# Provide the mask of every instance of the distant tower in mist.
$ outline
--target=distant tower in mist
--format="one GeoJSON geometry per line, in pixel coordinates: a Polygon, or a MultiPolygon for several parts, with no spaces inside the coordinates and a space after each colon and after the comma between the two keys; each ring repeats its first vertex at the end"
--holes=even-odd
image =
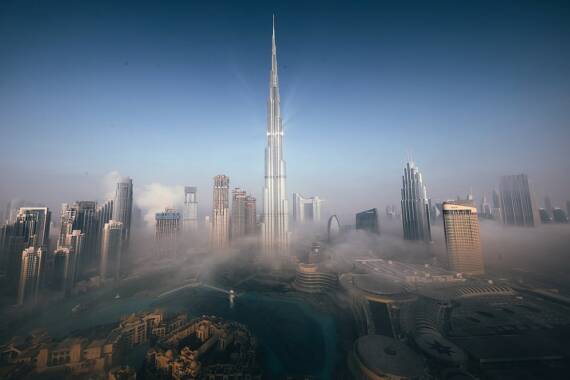
{"type": "Polygon", "coordinates": [[[257,207],[256,198],[252,196],[247,196],[245,200],[245,231],[246,235],[253,235],[257,233],[257,207]]]}
{"type": "Polygon", "coordinates": [[[544,199],[544,208],[549,215],[552,216],[553,216],[553,208],[551,198],[548,196],[547,195],[544,199]]]}
{"type": "Polygon", "coordinates": [[[568,223],[568,217],[566,213],[563,209],[559,208],[554,208],[553,211],[553,221],[556,223],[568,223]]]}
{"type": "Polygon", "coordinates": [[[256,198],[252,196],[247,195],[246,191],[236,188],[232,192],[231,222],[230,220],[231,228],[231,239],[237,239],[246,235],[250,235],[255,234],[257,226],[256,198]]]}
{"type": "Polygon", "coordinates": [[[231,221],[231,239],[237,239],[245,235],[246,227],[246,199],[247,195],[245,191],[239,188],[232,189],[231,221]]]}
{"type": "Polygon", "coordinates": [[[500,198],[502,209],[502,216],[504,224],[508,225],[529,226],[533,227],[539,223],[538,211],[535,205],[529,184],[527,175],[523,174],[505,176],[501,177],[500,184],[500,198]]]}
{"type": "Polygon", "coordinates": [[[267,123],[267,144],[265,150],[265,185],[263,191],[263,211],[261,227],[262,234],[261,238],[264,255],[271,256],[287,254],[290,235],[288,225],[289,214],[286,187],[286,166],[283,154],[283,139],[284,135],[280,110],[280,102],[275,39],[275,27],[273,23],[272,46],[272,60],[270,76],[267,123]]]}
{"type": "Polygon", "coordinates": [[[186,186],[185,189],[184,207],[183,216],[183,228],[187,231],[196,231],[198,224],[198,208],[197,191],[197,187],[191,186],[186,186]]]}
{"type": "Polygon", "coordinates": [[[495,220],[502,221],[502,208],[501,204],[500,195],[498,191],[497,190],[493,190],[492,197],[492,216],[495,220]]]}
{"type": "Polygon", "coordinates": [[[126,177],[117,183],[116,192],[113,207],[113,215],[112,219],[117,222],[121,222],[123,226],[122,232],[123,248],[128,248],[131,229],[131,223],[133,203],[133,183],[131,177],[126,177]]]}
{"type": "Polygon", "coordinates": [[[293,193],[293,216],[296,223],[311,222],[320,222],[321,218],[321,206],[322,200],[317,196],[307,198],[298,193],[293,193]]]}
{"type": "Polygon", "coordinates": [[[210,233],[210,244],[212,248],[219,249],[225,248],[229,245],[230,225],[229,200],[229,177],[225,175],[218,175],[214,177],[213,200],[213,206],[210,233]]]}
{"type": "Polygon", "coordinates": [[[416,240],[431,241],[431,233],[429,207],[426,188],[423,183],[422,176],[418,169],[413,162],[408,162],[404,168],[404,174],[402,178],[401,200],[402,216],[402,220],[404,236],[405,240],[416,240]]]}
{"type": "Polygon", "coordinates": [[[96,212],[97,204],[93,201],[80,201],[73,204],[63,204],[61,212],[61,227],[57,245],[58,249],[69,246],[69,238],[73,231],[79,230],[83,235],[83,247],[81,252],[74,252],[77,261],[74,263],[77,267],[77,275],[88,268],[86,267],[94,261],[97,254],[96,250],[97,246],[97,225],[96,212]]]}
{"type": "Polygon", "coordinates": [[[106,279],[106,278],[111,277],[116,280],[119,280],[121,258],[123,246],[123,223],[113,220],[110,221],[104,225],[101,246],[100,276],[102,281],[106,279]]]}
{"type": "Polygon", "coordinates": [[[356,214],[355,226],[356,230],[363,230],[375,234],[380,234],[377,209],[373,208],[365,211],[360,212],[356,214]]]}
{"type": "Polygon", "coordinates": [[[40,247],[32,247],[24,249],[21,255],[21,264],[20,275],[17,298],[17,302],[20,306],[25,303],[35,303],[37,299],[45,260],[44,255],[44,250],[40,247]]]}
{"type": "Polygon", "coordinates": [[[448,259],[448,266],[449,270],[460,273],[475,275],[479,275],[484,274],[484,268],[480,236],[479,222],[476,208],[471,201],[460,201],[456,202],[443,202],[443,214],[444,230],[448,259]]]}
{"type": "Polygon", "coordinates": [[[165,212],[155,213],[155,238],[156,250],[158,255],[166,256],[175,255],[177,251],[179,234],[181,227],[181,217],[180,213],[173,209],[165,209],[165,212]]]}
{"type": "MultiPolygon", "coordinates": [[[[22,252],[28,248],[41,248],[41,254],[45,256],[48,251],[50,243],[49,237],[50,235],[51,213],[47,207],[20,207],[17,211],[13,223],[9,223],[2,227],[2,234],[0,243],[3,257],[0,257],[4,262],[6,269],[8,293],[15,297],[18,297],[18,292],[21,285],[21,276],[23,268],[22,252]]],[[[38,253],[36,250],[34,254],[38,253]]]]}
{"type": "Polygon", "coordinates": [[[483,194],[480,206],[479,212],[481,217],[488,218],[492,218],[492,209],[485,194],[483,194]]]}
{"type": "Polygon", "coordinates": [[[102,242],[104,227],[112,218],[113,212],[113,207],[114,201],[110,200],[97,207],[95,213],[96,224],[95,243],[95,251],[93,259],[95,262],[99,261],[99,266],[101,260],[102,242]]]}

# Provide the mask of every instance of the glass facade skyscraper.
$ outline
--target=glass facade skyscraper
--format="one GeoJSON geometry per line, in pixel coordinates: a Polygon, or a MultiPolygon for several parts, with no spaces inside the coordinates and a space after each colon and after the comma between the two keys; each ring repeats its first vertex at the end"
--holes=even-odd
{"type": "Polygon", "coordinates": [[[413,162],[408,162],[404,168],[404,175],[402,176],[401,203],[404,238],[408,240],[416,240],[431,241],[430,211],[426,188],[423,183],[422,176],[418,169],[413,162]]]}

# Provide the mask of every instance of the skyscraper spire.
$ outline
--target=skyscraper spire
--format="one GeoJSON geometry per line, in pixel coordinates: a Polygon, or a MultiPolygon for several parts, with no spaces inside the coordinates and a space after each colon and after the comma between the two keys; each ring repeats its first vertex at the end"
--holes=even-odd
{"type": "Polygon", "coordinates": [[[273,14],[273,19],[272,40],[272,62],[270,78],[270,86],[273,87],[277,87],[278,85],[277,64],[276,49],[275,30],[275,18],[273,14]]]}
{"type": "Polygon", "coordinates": [[[262,242],[264,253],[271,256],[278,254],[282,254],[287,251],[289,237],[288,224],[288,203],[285,182],[286,177],[285,162],[283,158],[283,134],[282,121],[280,113],[280,103],[276,51],[274,17],[273,19],[272,48],[272,60],[270,76],[267,123],[267,143],[265,151],[265,185],[263,193],[262,242]]]}

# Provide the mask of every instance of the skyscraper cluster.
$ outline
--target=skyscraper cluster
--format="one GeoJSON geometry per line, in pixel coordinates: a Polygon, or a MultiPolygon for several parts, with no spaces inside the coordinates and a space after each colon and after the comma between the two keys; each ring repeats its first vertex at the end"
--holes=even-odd
{"type": "Polygon", "coordinates": [[[99,206],[93,201],[79,201],[72,204],[63,204],[61,211],[61,227],[54,246],[50,242],[51,211],[46,207],[20,207],[13,221],[2,226],[0,231],[1,268],[8,274],[9,293],[13,295],[15,302],[22,304],[36,302],[39,290],[47,287],[70,294],[77,282],[97,273],[103,281],[108,276],[118,280],[122,251],[129,239],[133,197],[132,181],[129,177],[117,183],[115,198],[99,206]],[[114,205],[120,205],[117,210],[114,205]]]}

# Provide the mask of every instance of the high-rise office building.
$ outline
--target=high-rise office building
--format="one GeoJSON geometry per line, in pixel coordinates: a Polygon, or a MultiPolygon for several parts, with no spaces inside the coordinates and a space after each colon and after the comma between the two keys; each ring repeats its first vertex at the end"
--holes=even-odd
{"type": "Polygon", "coordinates": [[[63,291],[67,294],[72,289],[72,283],[73,271],[75,259],[73,251],[69,248],[65,247],[58,247],[53,254],[53,287],[58,290],[63,291]]]}
{"type": "Polygon", "coordinates": [[[539,212],[539,216],[541,223],[546,224],[550,223],[552,222],[552,218],[550,214],[543,208],[541,208],[537,211],[539,212]]]}
{"type": "Polygon", "coordinates": [[[252,196],[247,196],[245,200],[245,231],[246,235],[254,235],[257,231],[257,211],[256,198],[252,196]]]}
{"type": "Polygon", "coordinates": [[[287,253],[290,235],[288,225],[288,202],[286,190],[286,166],[283,154],[283,139],[284,135],[280,110],[280,101],[275,36],[275,26],[273,22],[272,47],[272,60],[270,76],[267,125],[267,144],[265,150],[265,185],[263,191],[263,211],[261,227],[261,234],[262,248],[265,255],[272,256],[287,253]]]}
{"type": "Polygon", "coordinates": [[[183,228],[187,231],[196,231],[198,226],[198,208],[197,191],[197,187],[191,186],[186,186],[184,190],[185,190],[184,206],[183,217],[183,228]]]}
{"type": "Polygon", "coordinates": [[[28,246],[39,247],[43,248],[45,253],[47,251],[49,244],[51,217],[51,213],[47,207],[21,207],[18,211],[16,218],[16,223],[21,225],[25,233],[28,246]]]}
{"type": "Polygon", "coordinates": [[[113,278],[116,282],[119,278],[122,252],[123,238],[123,225],[120,221],[110,220],[109,222],[104,224],[101,245],[100,276],[102,281],[108,278],[113,278]]]}
{"type": "Polygon", "coordinates": [[[3,229],[3,240],[2,244],[4,253],[4,260],[6,268],[9,292],[17,297],[21,283],[22,257],[22,252],[26,249],[31,247],[36,248],[41,248],[44,255],[49,247],[49,242],[51,218],[51,213],[47,207],[20,207],[17,212],[14,218],[14,222],[6,225],[3,229]]]}
{"type": "Polygon", "coordinates": [[[112,218],[113,212],[113,207],[114,201],[110,200],[97,207],[95,214],[96,224],[95,249],[94,260],[100,263],[101,259],[102,243],[104,227],[112,218]]]}
{"type": "Polygon", "coordinates": [[[554,208],[553,211],[553,221],[556,223],[568,223],[568,217],[564,210],[560,208],[554,208]]]}
{"type": "Polygon", "coordinates": [[[480,206],[479,212],[479,216],[480,216],[484,218],[491,219],[493,216],[491,205],[489,203],[485,194],[483,194],[480,206]]]}
{"type": "Polygon", "coordinates": [[[369,232],[375,234],[380,234],[377,209],[373,208],[356,214],[356,227],[355,225],[356,230],[361,230],[369,232]]]}
{"type": "Polygon", "coordinates": [[[224,175],[218,175],[214,177],[213,200],[213,204],[212,217],[210,231],[210,243],[212,248],[221,249],[227,247],[229,243],[230,225],[229,202],[229,177],[224,175]]]}
{"type": "Polygon", "coordinates": [[[539,220],[537,208],[535,206],[528,180],[528,177],[524,174],[504,176],[500,178],[500,201],[502,209],[502,213],[503,223],[507,225],[530,226],[535,226],[539,220]]]}
{"type": "Polygon", "coordinates": [[[176,255],[178,248],[178,241],[181,228],[181,217],[180,213],[173,209],[166,208],[164,212],[156,213],[155,218],[156,223],[155,228],[155,241],[157,254],[163,256],[169,256],[176,255]]]}
{"type": "Polygon", "coordinates": [[[244,236],[246,232],[246,204],[247,192],[239,188],[232,189],[231,222],[231,239],[237,239],[244,236]]]}
{"type": "Polygon", "coordinates": [[[321,222],[321,206],[322,200],[317,196],[307,198],[298,193],[293,193],[293,216],[296,223],[311,222],[321,222]]]}
{"type": "Polygon", "coordinates": [[[547,195],[544,199],[544,208],[548,214],[552,217],[553,215],[553,208],[551,198],[548,196],[547,195]]]}
{"type": "Polygon", "coordinates": [[[78,274],[83,271],[96,260],[97,254],[97,220],[96,216],[97,207],[97,203],[93,201],[80,201],[70,205],[63,203],[61,214],[61,225],[60,234],[58,240],[58,247],[66,247],[69,243],[65,240],[71,235],[72,231],[78,230],[85,235],[81,255],[76,251],[77,258],[78,274]]]}
{"type": "Polygon", "coordinates": [[[493,190],[492,197],[492,208],[491,212],[493,219],[500,221],[502,221],[502,209],[499,192],[497,190],[493,190]]]}
{"type": "Polygon", "coordinates": [[[401,203],[404,238],[408,240],[416,240],[431,241],[431,231],[428,200],[426,188],[423,183],[422,176],[418,169],[413,162],[408,162],[404,168],[404,175],[402,176],[401,203]]]}
{"type": "Polygon", "coordinates": [[[448,259],[448,266],[449,270],[470,275],[479,275],[484,274],[484,268],[480,237],[479,222],[476,208],[471,201],[462,201],[458,202],[443,202],[443,216],[444,230],[448,259]]]}
{"type": "Polygon", "coordinates": [[[44,248],[31,246],[21,251],[21,262],[19,276],[19,283],[17,297],[17,302],[20,306],[25,303],[35,303],[37,300],[40,286],[43,267],[45,259],[44,256],[44,248]]]}
{"type": "Polygon", "coordinates": [[[131,223],[133,204],[133,183],[131,177],[125,177],[117,183],[116,192],[113,207],[113,215],[112,219],[117,222],[121,222],[123,225],[122,233],[123,245],[123,250],[128,248],[131,230],[131,223]]]}
{"type": "Polygon", "coordinates": [[[58,244],[58,247],[55,251],[53,257],[54,284],[57,289],[62,290],[69,295],[79,276],[81,258],[85,250],[85,234],[80,231],[82,230],[73,230],[72,232],[67,234],[62,244],[58,244]]]}

